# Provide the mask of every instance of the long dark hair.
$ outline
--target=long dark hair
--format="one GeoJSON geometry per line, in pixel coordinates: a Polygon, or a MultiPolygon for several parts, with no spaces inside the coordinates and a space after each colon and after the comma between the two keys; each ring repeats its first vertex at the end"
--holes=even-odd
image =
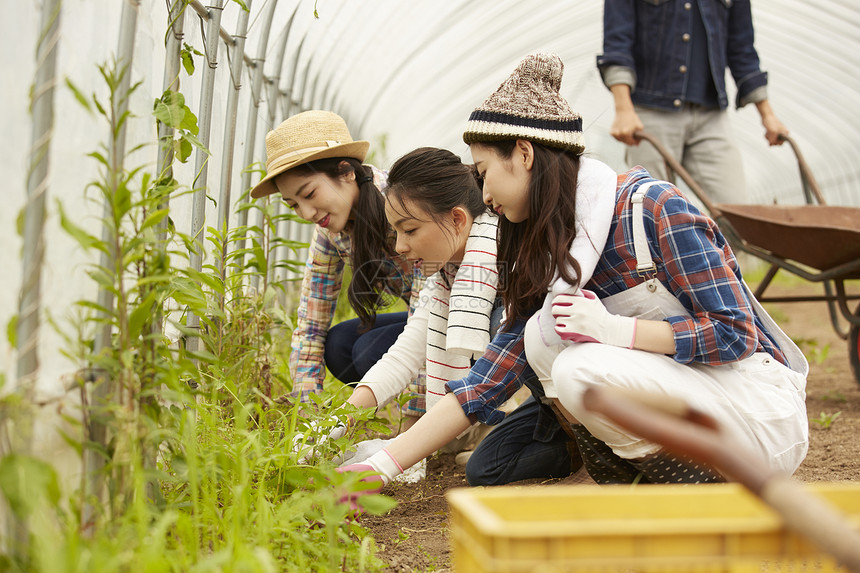
{"type": "Polygon", "coordinates": [[[483,202],[481,189],[477,172],[473,165],[463,164],[458,156],[448,150],[430,147],[424,147],[413,150],[401,157],[394,163],[389,171],[386,195],[389,201],[396,202],[405,213],[410,214],[405,201],[410,202],[430,215],[435,222],[441,224],[441,216],[456,207],[462,207],[474,218],[485,212],[488,208],[483,202]]]}
{"type": "MultiPolygon", "coordinates": [[[[508,324],[519,318],[527,318],[541,303],[552,283],[559,276],[573,287],[579,283],[580,267],[569,251],[576,234],[576,191],[581,155],[570,151],[553,148],[531,141],[535,153],[528,191],[529,216],[524,222],[512,223],[502,216],[499,222],[498,249],[498,262],[506,271],[500,279],[502,296],[505,306],[508,324]]],[[[481,142],[482,146],[492,149],[502,159],[511,160],[517,141],[481,142]]]]}
{"type": "Polygon", "coordinates": [[[357,202],[353,207],[354,221],[351,231],[351,246],[350,261],[353,271],[347,294],[350,305],[361,321],[361,329],[366,330],[374,325],[377,311],[391,303],[385,295],[389,293],[386,289],[390,282],[401,278],[400,271],[390,260],[397,255],[389,238],[389,226],[384,213],[384,199],[373,181],[371,168],[353,158],[344,157],[321,159],[297,166],[292,169],[301,174],[322,173],[333,179],[354,172],[359,191],[357,202]]]}

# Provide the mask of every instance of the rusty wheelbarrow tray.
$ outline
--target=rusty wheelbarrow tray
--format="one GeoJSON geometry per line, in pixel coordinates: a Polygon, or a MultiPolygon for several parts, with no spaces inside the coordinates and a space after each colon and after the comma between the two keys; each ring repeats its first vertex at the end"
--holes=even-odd
{"type": "Polygon", "coordinates": [[[832,327],[840,337],[848,340],[850,362],[855,379],[860,384],[860,303],[852,312],[848,302],[860,299],[859,295],[848,295],[844,281],[860,279],[860,208],[826,205],[818,185],[794,140],[785,136],[797,158],[807,205],[794,206],[714,204],[685,169],[653,135],[639,131],[635,136],[652,144],[665,160],[670,181],[674,179],[673,174],[679,175],[716,221],[735,250],[746,252],[769,263],[770,267],[753,294],[761,302],[827,301],[832,327]],[[766,297],[765,292],[780,268],[809,281],[823,283],[825,293],[819,296],[787,297],[766,297]],[[843,318],[848,324],[847,329],[842,322],[843,318]]]}

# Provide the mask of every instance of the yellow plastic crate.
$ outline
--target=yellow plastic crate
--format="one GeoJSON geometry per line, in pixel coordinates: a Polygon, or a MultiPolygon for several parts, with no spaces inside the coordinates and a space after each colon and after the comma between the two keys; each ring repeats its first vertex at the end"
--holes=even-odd
{"type": "MultiPolygon", "coordinates": [[[[844,571],[802,536],[786,530],[778,514],[739,484],[687,485],[509,487],[458,489],[448,491],[453,570],[457,573],[487,572],[500,573],[541,572],[733,572],[844,571]]],[[[804,488],[830,502],[845,515],[854,529],[860,529],[860,482],[806,484],[804,488]]]]}

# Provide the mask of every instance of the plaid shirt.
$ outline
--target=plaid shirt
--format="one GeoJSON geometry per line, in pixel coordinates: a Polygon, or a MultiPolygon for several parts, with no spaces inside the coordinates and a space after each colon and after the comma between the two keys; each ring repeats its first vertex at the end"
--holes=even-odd
{"type": "Polygon", "coordinates": [[[455,393],[462,408],[472,422],[479,421],[492,425],[500,423],[506,415],[498,409],[503,404],[523,385],[526,378],[538,379],[526,361],[524,349],[524,332],[526,320],[520,318],[508,329],[501,328],[487,348],[486,352],[474,364],[465,378],[447,383],[446,390],[455,393]]]}
{"type": "MultiPolygon", "coordinates": [[[[677,316],[667,319],[674,331],[676,352],[673,358],[680,363],[724,364],[738,361],[756,352],[765,351],[785,365],[786,359],[754,312],[734,254],[714,221],[700,212],[670,183],[653,185],[647,192],[643,205],[645,229],[652,257],[657,269],[656,277],[679,301],[689,312],[689,316],[677,316]]],[[[644,169],[638,168],[619,175],[616,210],[606,247],[587,287],[602,298],[621,292],[644,282],[645,278],[637,275],[633,243],[631,195],[642,183],[653,180],[644,169]]]]}
{"type": "MultiPolygon", "coordinates": [[[[713,220],[701,214],[675,187],[666,183],[650,187],[644,202],[645,228],[658,278],[690,312],[690,316],[669,318],[675,334],[676,348],[675,360],[681,363],[700,362],[708,364],[735,362],[758,351],[766,351],[785,365],[786,359],[754,313],[742,283],[741,273],[730,247],[713,220]]],[[[509,331],[498,333],[482,358],[477,361],[465,378],[446,384],[448,391],[455,393],[462,408],[472,422],[478,420],[488,424],[501,423],[505,414],[497,409],[525,383],[536,376],[525,360],[523,335],[525,320],[518,320],[509,331]]],[[[637,168],[618,176],[616,209],[606,247],[587,287],[601,298],[619,293],[643,282],[646,278],[637,276],[633,243],[631,203],[627,199],[641,183],[652,180],[645,169],[637,168]]],[[[551,423],[546,415],[540,423],[551,423]]]]}
{"type": "MultiPolygon", "coordinates": [[[[334,234],[316,225],[309,246],[309,254],[302,283],[296,323],[292,336],[292,349],[290,357],[290,371],[293,381],[291,396],[307,403],[309,394],[320,392],[326,375],[324,360],[325,341],[336,309],[338,296],[342,287],[344,267],[349,260],[351,249],[351,236],[346,232],[334,234]]],[[[402,280],[392,281],[385,289],[392,294],[409,300],[410,313],[414,310],[423,281],[420,269],[407,267],[406,260],[398,256],[390,259],[398,268],[406,269],[400,276],[402,280]]],[[[375,185],[380,189],[384,189],[387,178],[386,172],[373,168],[375,185]]],[[[424,380],[417,380],[411,387],[413,392],[420,392],[424,380]]],[[[415,400],[409,410],[416,409],[415,400]]]]}

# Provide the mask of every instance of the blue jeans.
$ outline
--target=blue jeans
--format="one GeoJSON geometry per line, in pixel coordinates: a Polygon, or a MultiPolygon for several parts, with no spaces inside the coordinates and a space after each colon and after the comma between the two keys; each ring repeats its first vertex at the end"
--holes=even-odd
{"type": "Polygon", "coordinates": [[[374,326],[364,333],[359,333],[360,319],[349,320],[336,324],[329,329],[325,345],[324,355],[325,365],[335,378],[347,384],[353,385],[360,381],[367,372],[393,344],[403,330],[409,313],[405,312],[385,313],[377,314],[374,326]]]}
{"type": "Polygon", "coordinates": [[[571,474],[571,458],[569,446],[573,446],[570,439],[561,427],[543,442],[535,438],[535,429],[539,415],[540,405],[532,395],[509,415],[482,440],[469,459],[466,466],[466,479],[471,486],[501,485],[520,480],[536,478],[562,478],[571,474]]]}

